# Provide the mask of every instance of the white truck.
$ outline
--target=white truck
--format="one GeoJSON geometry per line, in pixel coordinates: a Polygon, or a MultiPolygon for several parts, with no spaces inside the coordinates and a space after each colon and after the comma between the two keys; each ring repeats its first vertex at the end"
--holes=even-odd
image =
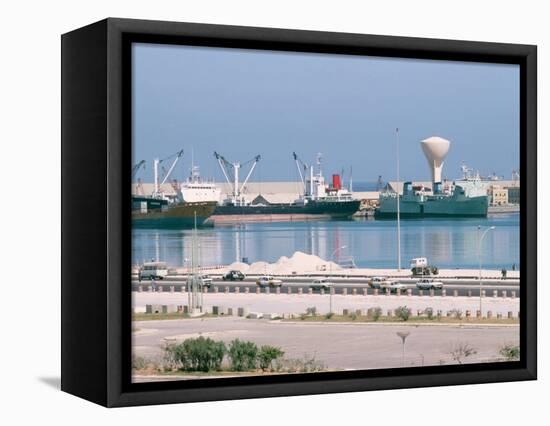
{"type": "Polygon", "coordinates": [[[138,280],[141,281],[144,279],[149,279],[151,280],[156,279],[161,280],[168,275],[168,270],[166,262],[145,262],[140,268],[138,274],[138,280]]]}

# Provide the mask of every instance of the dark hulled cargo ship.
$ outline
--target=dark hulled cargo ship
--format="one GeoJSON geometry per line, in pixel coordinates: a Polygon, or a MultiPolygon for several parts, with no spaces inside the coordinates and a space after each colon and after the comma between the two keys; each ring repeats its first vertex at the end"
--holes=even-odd
{"type": "Polygon", "coordinates": [[[147,228],[156,229],[160,228],[179,229],[191,228],[195,226],[195,222],[197,226],[203,226],[208,218],[212,215],[217,206],[217,202],[170,202],[166,199],[150,197],[146,197],[132,196],[132,226],[138,228],[147,228]]]}

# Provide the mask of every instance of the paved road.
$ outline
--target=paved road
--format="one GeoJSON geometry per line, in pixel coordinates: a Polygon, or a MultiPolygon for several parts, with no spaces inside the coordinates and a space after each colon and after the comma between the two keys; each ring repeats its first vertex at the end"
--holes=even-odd
{"type": "Polygon", "coordinates": [[[161,348],[166,338],[172,341],[179,341],[200,335],[229,342],[234,339],[249,340],[259,345],[269,344],[281,347],[285,352],[286,358],[302,358],[305,354],[312,355],[328,367],[334,369],[366,369],[392,367],[403,366],[401,339],[395,334],[400,331],[411,332],[406,341],[405,366],[412,366],[450,364],[456,363],[449,353],[458,342],[467,342],[478,352],[464,362],[483,362],[496,360],[501,346],[507,343],[519,344],[519,326],[420,326],[369,324],[326,324],[297,322],[293,323],[263,320],[254,320],[235,317],[217,318],[134,322],[133,348],[136,355],[159,359],[161,355],[161,348]]]}
{"type": "MultiPolygon", "coordinates": [[[[445,279],[443,281],[447,295],[453,295],[456,289],[458,296],[479,296],[479,282],[475,280],[467,280],[445,279]]],[[[350,279],[338,279],[333,281],[335,294],[343,294],[345,288],[350,295],[355,288],[358,294],[364,294],[365,289],[369,295],[374,293],[374,289],[370,288],[366,280],[350,279]]],[[[515,280],[488,280],[482,282],[482,286],[488,296],[492,296],[495,289],[500,296],[504,290],[508,296],[513,290],[519,297],[519,283],[515,280]]],[[[227,287],[232,294],[238,286],[240,292],[244,292],[246,287],[251,292],[255,292],[257,287],[254,279],[247,279],[237,282],[223,281],[219,279],[214,279],[209,292],[215,291],[214,287],[217,287],[219,292],[223,292],[227,287]]],[[[301,287],[303,293],[307,293],[312,282],[312,278],[293,278],[291,279],[284,279],[281,291],[287,294],[289,287],[293,293],[297,293],[301,287]]],[[[156,286],[162,286],[164,291],[169,291],[172,285],[175,291],[180,291],[185,284],[185,278],[176,279],[172,278],[156,281],[156,286]]],[[[414,295],[418,295],[419,291],[416,287],[416,280],[408,279],[402,279],[398,281],[410,288],[414,295]]],[[[147,291],[152,282],[146,281],[139,282],[133,279],[132,284],[132,290],[137,291],[141,285],[143,291],[147,291]]],[[[435,294],[440,295],[441,291],[436,289],[435,294]]],[[[424,290],[423,293],[427,295],[430,291],[424,290]]],[[[317,289],[314,293],[321,293],[317,289]]],[[[275,291],[271,288],[271,292],[275,291]]]]}

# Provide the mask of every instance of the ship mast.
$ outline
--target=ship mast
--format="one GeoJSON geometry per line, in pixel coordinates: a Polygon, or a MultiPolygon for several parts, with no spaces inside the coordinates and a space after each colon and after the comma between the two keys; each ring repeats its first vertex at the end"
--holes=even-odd
{"type": "Polygon", "coordinates": [[[227,160],[221,155],[216,152],[213,152],[219,164],[223,174],[229,184],[233,187],[232,196],[232,202],[236,205],[242,205],[241,196],[248,181],[261,157],[260,154],[256,156],[244,163],[234,162],[232,163],[227,160]],[[249,164],[252,164],[250,169],[243,183],[239,187],[239,170],[249,164]]]}

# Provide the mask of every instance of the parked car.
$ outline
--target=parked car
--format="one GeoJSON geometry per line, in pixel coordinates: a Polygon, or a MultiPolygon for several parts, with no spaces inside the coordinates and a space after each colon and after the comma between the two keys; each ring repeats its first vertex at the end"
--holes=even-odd
{"type": "Polygon", "coordinates": [[[391,281],[388,278],[384,277],[372,277],[368,282],[369,286],[374,289],[378,289],[382,288],[382,285],[385,285],[391,281]]]}
{"type": "Polygon", "coordinates": [[[265,275],[260,277],[256,280],[256,284],[261,287],[279,287],[283,284],[282,280],[274,278],[273,276],[269,275],[265,275]]]}
{"type": "Polygon", "coordinates": [[[397,290],[403,291],[407,290],[407,286],[405,284],[398,282],[389,280],[382,284],[381,285],[380,289],[385,290],[389,289],[391,293],[397,292],[397,290]]]}
{"type": "Polygon", "coordinates": [[[443,287],[443,283],[440,281],[436,281],[429,279],[421,279],[416,283],[416,287],[420,290],[437,290],[435,289],[441,290],[443,287]]]}
{"type": "Polygon", "coordinates": [[[151,280],[156,279],[161,280],[168,275],[168,271],[167,266],[165,262],[145,262],[140,268],[138,274],[138,281],[141,281],[145,279],[149,279],[151,280]]]}
{"type": "Polygon", "coordinates": [[[245,276],[243,273],[237,270],[231,270],[224,275],[222,276],[222,280],[227,281],[233,281],[240,280],[240,281],[244,280],[245,276]]]}
{"type": "Polygon", "coordinates": [[[325,278],[317,278],[319,279],[315,279],[309,287],[313,290],[327,290],[333,287],[333,283],[329,281],[325,278]]]}

